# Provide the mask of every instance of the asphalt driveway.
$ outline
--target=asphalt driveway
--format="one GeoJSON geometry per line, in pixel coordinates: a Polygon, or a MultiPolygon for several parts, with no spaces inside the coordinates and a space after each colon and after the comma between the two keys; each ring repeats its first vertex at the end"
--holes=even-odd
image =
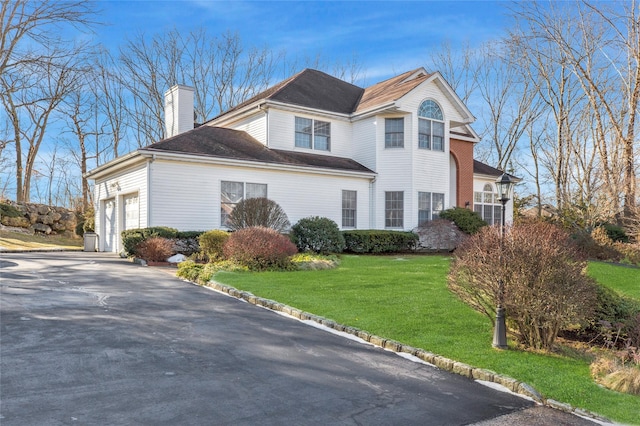
{"type": "Polygon", "coordinates": [[[490,389],[468,379],[399,357],[395,354],[312,327],[270,311],[182,281],[160,269],[139,266],[105,253],[68,253],[0,254],[0,423],[4,425],[259,425],[395,425],[540,424],[571,425],[592,424],[584,419],[542,407],[514,395],[490,389]]]}

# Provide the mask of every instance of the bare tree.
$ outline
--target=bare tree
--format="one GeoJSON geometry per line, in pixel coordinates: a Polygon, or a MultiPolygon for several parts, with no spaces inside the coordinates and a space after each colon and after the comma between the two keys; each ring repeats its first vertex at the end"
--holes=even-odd
{"type": "Polygon", "coordinates": [[[77,56],[84,48],[59,38],[60,28],[69,25],[84,29],[88,28],[91,24],[90,18],[94,11],[94,4],[88,1],[59,2],[54,0],[46,0],[37,2],[26,0],[3,1],[0,5],[0,15],[2,19],[0,30],[0,100],[5,108],[11,129],[11,141],[15,147],[16,163],[16,201],[29,201],[31,177],[35,160],[53,113],[76,78],[77,56]],[[26,152],[23,152],[23,144],[26,144],[26,152]]]}
{"type": "Polygon", "coordinates": [[[184,36],[176,30],[149,38],[142,34],[129,41],[121,50],[119,63],[124,84],[131,95],[132,103],[130,113],[137,120],[132,124],[138,139],[138,145],[142,146],[164,138],[164,92],[175,84],[185,84],[195,87],[195,120],[202,122],[221,112],[250,98],[269,85],[276,68],[276,56],[267,48],[245,48],[237,34],[227,32],[216,38],[211,36],[202,28],[191,32],[184,36]]]}
{"type": "Polygon", "coordinates": [[[515,7],[515,15],[525,25],[534,51],[536,45],[544,45],[555,51],[562,62],[555,60],[549,66],[561,66],[575,78],[590,110],[593,126],[591,134],[598,157],[598,165],[602,183],[602,190],[608,199],[613,201],[612,209],[618,212],[622,204],[627,214],[636,203],[636,166],[634,149],[638,110],[640,99],[640,26],[638,19],[636,2],[594,3],[584,2],[561,4],[553,3],[543,6],[534,2],[518,2],[515,7]]]}
{"type": "Polygon", "coordinates": [[[1,100],[11,121],[16,155],[16,201],[21,202],[28,202],[30,197],[31,179],[33,168],[37,155],[55,111],[64,98],[73,88],[77,83],[80,70],[77,63],[78,55],[71,55],[62,60],[63,52],[51,52],[49,57],[58,59],[58,62],[46,62],[25,64],[20,74],[6,73],[0,77],[0,86],[2,90],[1,100]],[[23,154],[23,144],[27,149],[23,154]]]}
{"type": "Polygon", "coordinates": [[[452,49],[449,41],[447,41],[440,46],[426,62],[433,67],[433,71],[439,71],[447,81],[464,103],[468,103],[471,97],[478,90],[479,76],[482,65],[482,59],[479,51],[471,48],[468,43],[461,49],[452,49]]]}

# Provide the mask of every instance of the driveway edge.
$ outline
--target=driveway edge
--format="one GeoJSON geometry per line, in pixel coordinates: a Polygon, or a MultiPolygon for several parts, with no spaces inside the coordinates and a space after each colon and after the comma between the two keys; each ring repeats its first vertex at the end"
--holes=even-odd
{"type": "Polygon", "coordinates": [[[255,305],[286,314],[301,320],[310,320],[337,331],[350,334],[381,348],[399,353],[407,353],[416,357],[443,370],[448,371],[475,380],[493,383],[500,385],[512,392],[531,399],[537,403],[554,409],[601,422],[613,424],[610,420],[600,415],[553,400],[545,398],[531,385],[486,369],[478,368],[417,348],[389,339],[374,335],[354,327],[343,325],[329,319],[294,308],[276,301],[259,297],[249,292],[240,290],[214,281],[209,281],[205,286],[255,305]]]}

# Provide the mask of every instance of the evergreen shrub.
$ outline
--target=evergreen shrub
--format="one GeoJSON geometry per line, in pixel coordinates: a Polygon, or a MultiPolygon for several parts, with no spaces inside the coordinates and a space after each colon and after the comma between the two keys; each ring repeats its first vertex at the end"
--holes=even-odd
{"type": "Polygon", "coordinates": [[[623,227],[613,224],[609,223],[605,223],[600,226],[606,231],[608,237],[614,242],[618,242],[625,243],[629,242],[629,238],[625,231],[623,227]]]}
{"type": "Polygon", "coordinates": [[[314,216],[299,220],[291,229],[290,238],[301,252],[311,252],[323,254],[336,253],[341,253],[345,247],[345,240],[339,229],[338,225],[331,219],[324,217],[314,216]]]}
{"type": "Polygon", "coordinates": [[[22,212],[12,205],[4,203],[0,203],[0,217],[4,216],[9,217],[23,217],[24,215],[22,212]]]}
{"type": "Polygon", "coordinates": [[[121,235],[124,251],[126,255],[131,256],[137,255],[135,251],[137,245],[138,245],[145,240],[152,237],[160,237],[168,239],[175,239],[179,233],[178,230],[173,228],[159,226],[161,227],[154,227],[131,229],[122,231],[121,235]]]}
{"type": "Polygon", "coordinates": [[[463,232],[470,235],[477,233],[482,227],[487,226],[487,223],[482,219],[478,213],[468,209],[459,207],[445,210],[439,213],[439,218],[453,221],[458,228],[463,232]]]}
{"type": "Polygon", "coordinates": [[[374,254],[381,253],[392,253],[413,251],[419,239],[418,235],[412,232],[383,230],[352,230],[342,232],[345,240],[345,251],[356,253],[370,253],[374,254]]]}

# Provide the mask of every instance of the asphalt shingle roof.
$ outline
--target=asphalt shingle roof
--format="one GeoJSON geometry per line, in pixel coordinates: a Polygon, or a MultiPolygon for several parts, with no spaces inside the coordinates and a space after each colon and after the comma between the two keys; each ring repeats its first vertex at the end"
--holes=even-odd
{"type": "Polygon", "coordinates": [[[313,167],[356,172],[373,173],[370,169],[351,159],[334,156],[270,149],[259,142],[245,132],[226,128],[204,125],[148,146],[142,149],[148,151],[166,152],[258,162],[307,167],[313,167]]]}

